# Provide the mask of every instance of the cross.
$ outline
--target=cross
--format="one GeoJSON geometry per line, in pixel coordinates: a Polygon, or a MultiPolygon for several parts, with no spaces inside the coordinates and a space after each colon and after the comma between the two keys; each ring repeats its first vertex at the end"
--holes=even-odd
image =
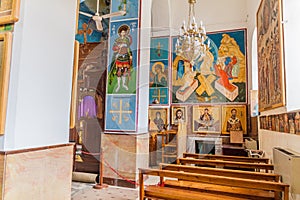
{"type": "Polygon", "coordinates": [[[163,91],[162,94],[160,89],[155,90],[157,91],[157,95],[153,94],[152,97],[153,98],[155,99],[156,97],[159,103],[160,102],[162,98],[166,98],[167,97],[165,93],[163,91]]]}
{"type": "MultiPolygon", "coordinates": [[[[122,122],[123,116],[125,114],[132,114],[132,111],[130,110],[123,110],[123,100],[121,99],[119,103],[119,110],[112,110],[108,111],[112,114],[114,114],[119,115],[119,119],[118,123],[121,124],[122,124],[123,120],[122,122]]],[[[116,116],[111,119],[114,121],[116,121],[116,116]]],[[[128,104],[124,107],[129,107],[129,104],[128,104]]],[[[124,119],[128,118],[124,116],[124,119]]],[[[127,121],[129,120],[124,120],[127,121]]]]}
{"type": "Polygon", "coordinates": [[[210,96],[215,92],[214,88],[211,86],[212,82],[216,79],[216,77],[212,75],[210,75],[206,78],[204,78],[206,77],[200,74],[198,77],[197,77],[200,82],[201,85],[198,87],[196,91],[200,97],[206,90],[206,93],[210,96]]]}
{"type": "Polygon", "coordinates": [[[160,57],[161,55],[161,48],[164,46],[162,45],[161,44],[159,41],[156,47],[156,51],[158,56],[160,57]]]}
{"type": "Polygon", "coordinates": [[[83,35],[84,37],[84,44],[88,43],[87,42],[87,34],[91,35],[93,31],[92,29],[88,29],[88,25],[85,23],[82,24],[82,30],[81,28],[78,32],[79,35],[83,35]]]}

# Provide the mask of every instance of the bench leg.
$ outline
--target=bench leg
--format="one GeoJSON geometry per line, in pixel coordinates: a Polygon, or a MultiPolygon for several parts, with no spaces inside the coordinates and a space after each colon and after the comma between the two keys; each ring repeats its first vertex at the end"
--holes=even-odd
{"type": "Polygon", "coordinates": [[[144,194],[144,184],[143,175],[140,171],[139,176],[139,184],[140,188],[139,186],[140,191],[139,192],[140,198],[138,199],[143,200],[145,199],[144,194]]]}

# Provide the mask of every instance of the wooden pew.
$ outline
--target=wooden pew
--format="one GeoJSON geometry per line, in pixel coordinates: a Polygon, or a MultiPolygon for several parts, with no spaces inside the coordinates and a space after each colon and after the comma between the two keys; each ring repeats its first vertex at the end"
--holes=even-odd
{"type": "Polygon", "coordinates": [[[183,154],[183,158],[188,158],[203,159],[220,160],[229,161],[240,162],[257,163],[263,163],[267,164],[269,163],[269,159],[267,158],[255,158],[251,157],[233,156],[220,155],[202,154],[184,153],[183,154]]]}
{"type": "Polygon", "coordinates": [[[281,183],[268,181],[254,180],[245,179],[228,177],[223,176],[207,175],[194,173],[184,172],[178,172],[166,170],[148,169],[139,169],[140,173],[139,175],[140,193],[140,200],[147,198],[172,199],[183,200],[192,200],[196,199],[207,200],[240,200],[245,199],[245,196],[240,197],[238,196],[234,196],[234,192],[231,193],[231,191],[227,192],[228,189],[234,190],[235,189],[239,190],[250,191],[246,199],[275,199],[274,193],[279,192],[284,192],[284,200],[289,200],[289,185],[281,183]],[[174,178],[179,180],[176,188],[167,186],[163,187],[154,185],[144,187],[144,175],[148,175],[153,176],[174,178]],[[212,193],[205,190],[197,189],[199,186],[207,184],[211,187],[216,187],[219,192],[212,193]],[[253,198],[247,198],[252,195],[253,198]],[[224,193],[220,192],[221,191],[224,191],[224,193]],[[255,195],[259,194],[259,196],[255,195]]]}
{"type": "MultiPolygon", "coordinates": [[[[235,178],[239,178],[255,180],[260,180],[278,182],[280,181],[280,175],[276,174],[257,172],[234,170],[202,167],[192,166],[179,165],[160,163],[160,170],[180,171],[194,173],[199,174],[203,174],[219,176],[223,176],[235,178]]],[[[240,197],[245,196],[243,197],[248,198],[249,194],[256,194],[255,200],[263,199],[267,199],[272,198],[273,194],[258,191],[254,190],[240,188],[238,189],[233,189],[227,186],[213,186],[209,184],[205,184],[185,183],[185,185],[188,189],[193,187],[199,190],[203,190],[212,192],[223,193],[230,193],[236,196],[240,197]],[[268,195],[272,195],[268,198],[267,197],[268,195]]],[[[171,180],[167,180],[163,182],[161,177],[160,183],[165,185],[169,187],[175,187],[175,188],[184,186],[183,184],[177,181],[171,180]]],[[[280,195],[278,192],[274,195],[280,195]]]]}
{"type": "Polygon", "coordinates": [[[222,168],[232,168],[242,170],[265,170],[266,174],[269,170],[274,170],[274,165],[261,163],[255,163],[235,162],[231,161],[215,160],[202,159],[184,158],[181,158],[177,159],[177,164],[184,164],[182,165],[190,164],[194,164],[198,166],[208,166],[222,168]]]}
{"type": "Polygon", "coordinates": [[[178,171],[182,171],[192,173],[205,174],[209,175],[224,176],[236,178],[240,178],[256,180],[261,180],[279,182],[281,176],[277,174],[267,173],[248,171],[244,171],[227,169],[213,168],[202,167],[194,166],[181,165],[169,164],[161,163],[160,165],[160,169],[163,170],[178,171]]]}

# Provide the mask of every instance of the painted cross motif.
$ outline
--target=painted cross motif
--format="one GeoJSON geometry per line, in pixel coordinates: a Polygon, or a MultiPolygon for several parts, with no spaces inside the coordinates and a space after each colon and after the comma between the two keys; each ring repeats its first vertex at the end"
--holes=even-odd
{"type": "Polygon", "coordinates": [[[197,95],[202,95],[206,90],[207,95],[211,96],[215,91],[211,84],[213,83],[213,82],[216,78],[215,76],[211,75],[209,75],[206,79],[205,76],[201,75],[200,75],[197,77],[201,84],[196,91],[199,94],[197,95]]]}
{"type": "Polygon", "coordinates": [[[87,34],[91,35],[93,31],[93,30],[88,28],[88,24],[84,23],[82,25],[82,30],[81,28],[78,32],[79,35],[83,35],[84,37],[84,44],[88,43],[87,42],[87,34]]]}
{"type": "Polygon", "coordinates": [[[161,55],[161,48],[164,46],[162,45],[161,44],[159,41],[156,47],[156,52],[159,58],[161,55]]]}
{"type": "Polygon", "coordinates": [[[132,114],[132,110],[125,110],[129,108],[130,108],[130,104],[127,102],[124,104],[122,99],[117,103],[113,103],[112,106],[117,110],[110,110],[109,113],[113,114],[112,120],[115,121],[119,120],[118,121],[118,124],[122,124],[124,119],[125,122],[129,121],[130,118],[126,115],[128,115],[132,114]],[[124,106],[124,110],[123,107],[123,105],[124,106]]]}
{"type": "Polygon", "coordinates": [[[161,98],[162,99],[167,97],[164,91],[162,91],[158,89],[156,91],[152,96],[152,98],[158,101],[159,104],[161,102],[161,98]]]}

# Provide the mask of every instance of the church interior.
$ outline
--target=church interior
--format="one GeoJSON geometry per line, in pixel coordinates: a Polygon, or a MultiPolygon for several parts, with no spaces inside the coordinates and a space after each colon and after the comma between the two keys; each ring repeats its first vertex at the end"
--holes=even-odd
{"type": "Polygon", "coordinates": [[[49,1],[31,0],[0,0],[0,200],[30,199],[35,200],[62,200],[157,199],[184,200],[253,199],[300,200],[300,94],[297,89],[298,75],[297,43],[300,32],[299,18],[300,2],[296,0],[90,0],[53,0],[49,1]]]}

